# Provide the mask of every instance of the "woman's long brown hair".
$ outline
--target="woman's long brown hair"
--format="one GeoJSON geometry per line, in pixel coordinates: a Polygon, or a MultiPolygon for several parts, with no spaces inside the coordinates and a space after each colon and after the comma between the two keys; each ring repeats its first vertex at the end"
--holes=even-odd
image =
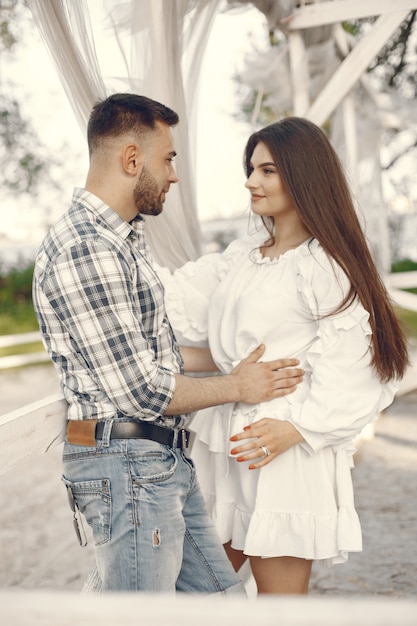
{"type": "MultiPolygon", "coordinates": [[[[247,177],[252,173],[251,158],[256,145],[261,142],[268,148],[286,188],[306,229],[319,241],[326,253],[342,267],[351,282],[350,291],[334,312],[342,310],[357,296],[370,315],[370,323],[372,331],[372,364],[383,382],[402,377],[408,364],[407,343],[405,335],[391,303],[389,296],[376,268],[356,213],[346,179],[339,159],[324,132],[309,120],[296,117],[289,117],[255,132],[249,139],[245,148],[244,165],[247,177]]],[[[272,221],[263,220],[272,237],[272,221]]]]}

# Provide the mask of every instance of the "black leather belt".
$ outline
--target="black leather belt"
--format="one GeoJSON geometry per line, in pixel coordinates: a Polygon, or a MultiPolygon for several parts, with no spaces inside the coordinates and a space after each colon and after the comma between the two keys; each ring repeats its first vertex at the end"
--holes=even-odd
{"type": "MultiPolygon", "coordinates": [[[[172,447],[173,447],[176,432],[178,435],[175,448],[186,449],[189,443],[190,432],[185,429],[175,430],[163,427],[150,422],[139,422],[135,421],[129,422],[119,422],[115,421],[112,425],[110,436],[111,439],[121,439],[136,438],[147,439],[172,447]]],[[[95,430],[95,439],[102,439],[105,423],[102,421],[98,421],[95,430]]]]}

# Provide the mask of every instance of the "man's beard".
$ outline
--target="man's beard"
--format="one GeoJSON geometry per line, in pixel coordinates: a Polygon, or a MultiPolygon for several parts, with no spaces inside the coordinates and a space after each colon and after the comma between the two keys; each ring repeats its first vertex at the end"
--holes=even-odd
{"type": "Polygon", "coordinates": [[[159,215],[163,210],[162,192],[159,192],[158,186],[156,181],[147,168],[144,166],[134,191],[134,196],[135,204],[139,214],[150,215],[159,215]]]}

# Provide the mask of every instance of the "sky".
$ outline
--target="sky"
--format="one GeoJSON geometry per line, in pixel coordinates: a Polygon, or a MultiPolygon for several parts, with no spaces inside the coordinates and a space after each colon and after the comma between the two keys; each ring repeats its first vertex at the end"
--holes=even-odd
{"type": "MultiPolygon", "coordinates": [[[[247,37],[249,32],[263,39],[265,30],[265,17],[253,7],[248,10],[217,15],[205,53],[201,72],[198,115],[197,158],[198,163],[196,183],[198,214],[201,220],[242,214],[248,205],[248,193],[244,186],[242,156],[245,142],[251,131],[249,125],[234,119],[239,106],[235,93],[236,87],[232,77],[242,64],[247,48],[247,37]]],[[[65,161],[67,174],[62,194],[51,196],[51,216],[55,215],[61,202],[63,211],[69,202],[74,186],[83,186],[88,165],[88,159],[85,141],[60,82],[54,66],[34,26],[32,30],[19,42],[15,60],[1,63],[1,78],[10,77],[15,85],[14,92],[22,108],[23,113],[28,117],[51,155],[55,155],[65,161]]],[[[38,203],[26,198],[9,197],[0,201],[0,238],[3,234],[15,242],[39,242],[45,230],[45,212],[38,203]]],[[[41,199],[41,203],[49,204],[49,200],[41,199]]]]}

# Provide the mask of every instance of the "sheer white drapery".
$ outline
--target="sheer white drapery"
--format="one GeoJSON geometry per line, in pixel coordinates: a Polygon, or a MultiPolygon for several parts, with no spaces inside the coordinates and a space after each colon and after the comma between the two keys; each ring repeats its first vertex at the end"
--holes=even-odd
{"type": "Polygon", "coordinates": [[[117,91],[135,92],[159,100],[179,113],[180,123],[174,130],[175,143],[178,156],[175,163],[180,183],[171,187],[162,214],[156,218],[147,218],[148,239],[156,261],[173,269],[200,255],[200,230],[197,212],[194,182],[197,88],[202,58],[220,0],[122,0],[118,2],[111,0],[27,0],[40,33],[55,64],[61,81],[81,128],[84,132],[93,102],[117,91]]]}

